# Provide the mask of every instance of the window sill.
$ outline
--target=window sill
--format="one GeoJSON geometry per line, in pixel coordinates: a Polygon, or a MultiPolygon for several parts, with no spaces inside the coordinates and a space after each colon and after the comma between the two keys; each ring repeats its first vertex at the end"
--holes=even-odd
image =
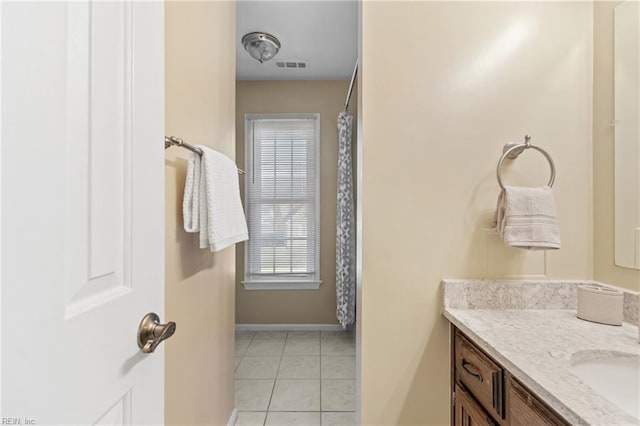
{"type": "Polygon", "coordinates": [[[322,281],[247,281],[241,281],[245,290],[318,290],[322,282],[322,281]]]}

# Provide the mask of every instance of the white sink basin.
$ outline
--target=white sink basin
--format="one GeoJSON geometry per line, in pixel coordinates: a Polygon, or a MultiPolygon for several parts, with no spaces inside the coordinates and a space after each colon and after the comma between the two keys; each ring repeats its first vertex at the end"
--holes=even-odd
{"type": "Polygon", "coordinates": [[[582,351],[574,354],[572,361],[572,372],[579,377],[589,386],[598,393],[634,417],[640,420],[640,356],[632,354],[592,351],[582,351]]]}

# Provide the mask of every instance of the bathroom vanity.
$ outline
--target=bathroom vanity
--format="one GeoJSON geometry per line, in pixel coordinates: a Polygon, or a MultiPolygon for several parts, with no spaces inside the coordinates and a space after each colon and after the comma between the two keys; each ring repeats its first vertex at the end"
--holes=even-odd
{"type": "Polygon", "coordinates": [[[578,319],[576,315],[576,297],[578,282],[537,282],[446,280],[442,282],[443,298],[443,315],[451,322],[451,360],[452,424],[457,426],[486,425],[640,425],[639,382],[628,377],[637,377],[640,364],[640,345],[638,341],[638,324],[637,292],[625,292],[624,314],[626,322],[621,326],[602,325],[578,319]]]}
{"type": "Polygon", "coordinates": [[[453,325],[451,334],[452,348],[452,420],[452,424],[456,426],[485,425],[570,425],[565,420],[522,384],[508,371],[485,353],[457,328],[453,325]]]}

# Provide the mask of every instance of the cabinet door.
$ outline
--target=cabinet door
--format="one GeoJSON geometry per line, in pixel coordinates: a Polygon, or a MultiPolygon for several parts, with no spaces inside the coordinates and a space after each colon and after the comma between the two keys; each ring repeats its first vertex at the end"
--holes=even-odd
{"type": "Polygon", "coordinates": [[[508,383],[508,405],[510,425],[515,426],[549,426],[568,425],[558,416],[549,408],[528,391],[525,387],[509,376],[508,383]]]}
{"type": "Polygon", "coordinates": [[[455,387],[455,411],[454,426],[495,426],[496,424],[491,418],[475,400],[470,394],[457,385],[455,387]]]}

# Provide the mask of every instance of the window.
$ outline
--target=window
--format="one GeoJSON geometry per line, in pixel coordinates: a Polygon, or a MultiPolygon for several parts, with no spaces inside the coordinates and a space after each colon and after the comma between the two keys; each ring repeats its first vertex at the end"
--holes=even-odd
{"type": "Polygon", "coordinates": [[[245,201],[249,232],[249,240],[245,245],[245,289],[316,289],[320,286],[319,267],[319,114],[285,114],[281,115],[246,115],[245,120],[245,150],[246,154],[245,201]]]}

